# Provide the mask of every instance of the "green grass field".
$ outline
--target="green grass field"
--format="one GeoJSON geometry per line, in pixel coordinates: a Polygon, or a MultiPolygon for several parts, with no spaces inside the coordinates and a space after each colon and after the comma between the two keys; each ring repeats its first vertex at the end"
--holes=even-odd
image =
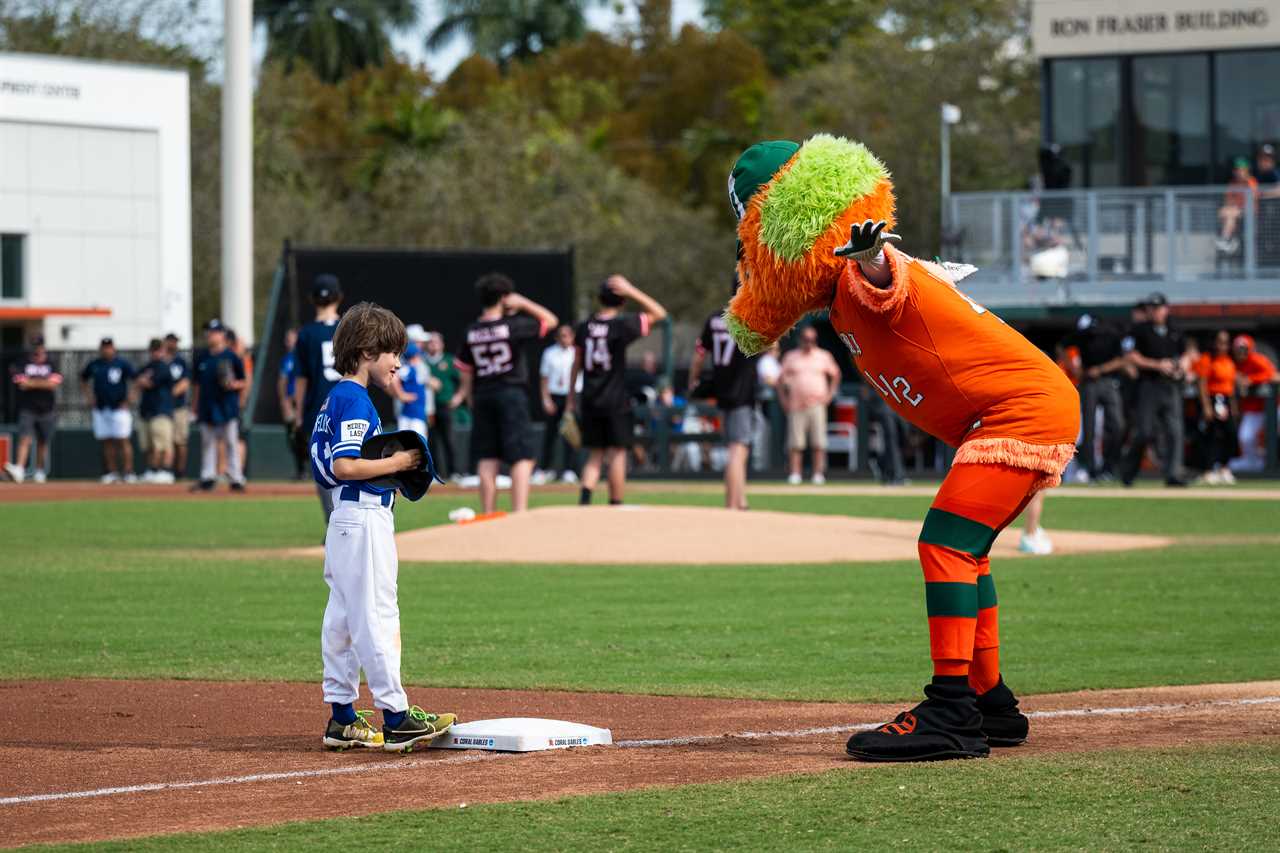
{"type": "MultiPolygon", "coordinates": [[[[1265,817],[1280,808],[1280,745],[1066,757],[900,768],[891,773],[843,773],[475,808],[462,812],[424,812],[154,840],[156,850],[224,846],[283,849],[375,842],[400,848],[429,835],[435,848],[514,849],[760,849],[880,847],[1034,848],[1239,847],[1261,841],[1265,817]]],[[[929,671],[919,567],[909,561],[892,563],[729,567],[402,564],[400,592],[408,684],[830,700],[914,701],[929,671]],[[488,589],[482,605],[470,597],[433,607],[442,584],[488,589]],[[428,664],[413,655],[415,645],[442,645],[446,651],[428,664]]],[[[278,558],[263,549],[317,544],[323,529],[314,499],[251,499],[208,502],[117,501],[2,505],[0,517],[7,557],[0,565],[0,679],[75,677],[319,680],[318,624],[327,592],[315,560],[278,558]]],[[[996,562],[1006,674],[1022,693],[1280,678],[1280,620],[1275,605],[1280,502],[1205,499],[1050,498],[1044,522],[1052,528],[1155,533],[1187,538],[1174,547],[1153,551],[996,562]]],[[[755,496],[754,508],[921,519],[929,498],[888,494],[867,496],[755,496]]],[[[401,504],[396,517],[401,530],[444,521],[448,510],[473,498],[454,495],[401,504]]],[[[636,501],[717,505],[718,495],[673,492],[636,494],[636,501]]],[[[571,495],[550,495],[539,502],[571,502],[571,495]]]]}

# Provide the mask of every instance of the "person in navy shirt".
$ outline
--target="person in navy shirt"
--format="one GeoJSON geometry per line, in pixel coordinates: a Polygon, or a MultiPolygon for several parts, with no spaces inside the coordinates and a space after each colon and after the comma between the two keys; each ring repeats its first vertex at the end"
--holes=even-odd
{"type": "MultiPolygon", "coordinates": [[[[301,328],[294,349],[295,360],[294,365],[295,383],[293,412],[297,427],[304,436],[310,435],[321,405],[332,388],[342,378],[335,366],[333,340],[338,321],[338,309],[343,297],[338,278],[330,274],[321,274],[316,276],[311,289],[311,301],[315,309],[315,320],[301,328]]],[[[316,488],[327,524],[332,508],[328,490],[316,488]]]]}
{"type": "Polygon", "coordinates": [[[192,491],[210,491],[215,487],[218,468],[218,445],[225,446],[227,477],[233,492],[244,492],[245,486],[240,450],[238,423],[240,412],[240,393],[247,384],[244,363],[228,346],[225,327],[219,319],[209,320],[205,327],[208,348],[198,356],[194,367],[193,404],[200,427],[202,461],[200,481],[193,487],[192,491]]]}
{"type": "Polygon", "coordinates": [[[295,479],[303,479],[306,468],[307,435],[298,428],[298,419],[295,412],[294,400],[297,382],[296,357],[295,349],[298,336],[297,328],[289,328],[284,335],[284,351],[280,364],[276,385],[277,397],[280,406],[282,421],[285,426],[287,444],[295,463],[295,479]]]}
{"type": "Polygon", "coordinates": [[[133,471],[133,454],[130,440],[132,432],[132,418],[129,408],[129,382],[137,376],[133,365],[118,355],[112,337],[101,339],[98,357],[87,364],[81,374],[82,388],[90,403],[94,436],[101,444],[105,471],[101,479],[104,483],[137,481],[133,471]]]}
{"type": "Polygon", "coordinates": [[[158,338],[151,341],[149,347],[150,360],[140,372],[137,382],[142,390],[139,407],[142,425],[139,435],[144,452],[147,456],[147,470],[143,478],[145,482],[172,483],[174,479],[171,471],[174,449],[174,391],[178,382],[184,390],[187,383],[185,379],[174,382],[164,342],[158,338]]]}
{"type": "Polygon", "coordinates": [[[180,479],[186,471],[188,458],[188,443],[191,421],[191,411],[189,405],[189,391],[191,375],[189,364],[180,353],[178,335],[171,333],[165,336],[166,353],[169,360],[169,369],[171,378],[174,384],[174,463],[173,472],[175,479],[180,479]]]}
{"type": "Polygon", "coordinates": [[[324,577],[331,590],[322,623],[323,694],[332,711],[322,742],[333,750],[363,747],[402,753],[448,730],[456,718],[451,714],[431,714],[409,704],[400,676],[401,640],[397,590],[397,560],[392,490],[372,482],[422,465],[421,450],[403,450],[377,460],[362,458],[362,444],[381,431],[379,417],[366,389],[372,383],[391,393],[407,338],[404,326],[392,312],[365,302],[352,307],[339,325],[333,340],[335,366],[343,376],[322,402],[311,433],[310,454],[315,484],[332,495],[333,506],[325,540],[324,577]],[[364,712],[354,710],[363,668],[374,703],[384,714],[381,740],[364,712]]]}

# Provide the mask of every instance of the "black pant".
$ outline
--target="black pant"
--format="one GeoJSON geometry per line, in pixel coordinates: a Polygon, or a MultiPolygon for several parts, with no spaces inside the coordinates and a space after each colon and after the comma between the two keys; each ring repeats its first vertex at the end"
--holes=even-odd
{"type": "Polygon", "coordinates": [[[308,450],[309,438],[300,427],[288,422],[286,426],[287,442],[294,461],[295,479],[303,479],[304,473],[308,467],[308,450]]]}
{"type": "Polygon", "coordinates": [[[1154,440],[1165,479],[1181,478],[1184,441],[1183,399],[1180,384],[1172,380],[1152,378],[1143,378],[1139,381],[1137,423],[1124,478],[1127,483],[1137,476],[1148,445],[1154,440]]]}
{"type": "MultiPolygon", "coordinates": [[[[1238,435],[1238,427],[1236,419],[1229,415],[1225,420],[1215,418],[1206,422],[1205,428],[1208,445],[1208,467],[1226,467],[1228,463],[1236,454],[1238,435]]],[[[1227,401],[1223,405],[1230,405],[1227,401]]]]}
{"type": "Polygon", "coordinates": [[[562,453],[560,466],[553,471],[558,475],[562,475],[565,470],[576,470],[574,449],[560,435],[559,426],[565,412],[567,403],[567,396],[550,394],[554,407],[554,414],[545,416],[545,427],[539,466],[544,470],[551,471],[555,462],[555,449],[558,442],[562,453]]]}
{"type": "Polygon", "coordinates": [[[455,467],[456,459],[452,437],[453,419],[453,409],[437,401],[434,425],[429,430],[429,447],[437,470],[443,478],[459,472],[455,467]]]}
{"type": "Polygon", "coordinates": [[[1082,405],[1082,425],[1083,429],[1081,455],[1083,464],[1091,476],[1117,473],[1121,459],[1125,424],[1122,396],[1117,380],[1111,377],[1102,376],[1097,379],[1085,379],[1080,385],[1080,394],[1082,405]],[[1095,450],[1096,412],[1101,407],[1103,418],[1101,461],[1097,458],[1095,450]]]}
{"type": "Polygon", "coordinates": [[[879,462],[881,482],[900,483],[905,477],[904,465],[899,434],[899,418],[877,393],[868,395],[868,423],[879,423],[884,440],[884,452],[879,462]]]}

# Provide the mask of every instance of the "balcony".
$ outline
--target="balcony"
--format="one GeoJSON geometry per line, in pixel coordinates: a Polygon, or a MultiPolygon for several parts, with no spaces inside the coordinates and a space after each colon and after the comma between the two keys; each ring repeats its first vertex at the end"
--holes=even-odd
{"type": "Polygon", "coordinates": [[[1163,291],[1173,303],[1280,303],[1280,197],[1267,197],[1267,186],[1260,195],[1246,187],[1150,187],[1067,191],[958,193],[949,197],[949,232],[942,258],[974,264],[979,270],[964,281],[964,290],[974,298],[993,307],[1042,307],[1081,305],[1131,304],[1152,291],[1163,291]],[[1240,213],[1232,241],[1222,242],[1220,211],[1229,192],[1240,213]]]}

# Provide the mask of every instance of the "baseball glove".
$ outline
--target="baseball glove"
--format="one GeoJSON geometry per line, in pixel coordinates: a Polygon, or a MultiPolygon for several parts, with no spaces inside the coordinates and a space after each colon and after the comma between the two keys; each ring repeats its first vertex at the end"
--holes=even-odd
{"type": "Polygon", "coordinates": [[[559,434],[570,446],[576,450],[581,448],[582,444],[582,434],[575,415],[571,412],[566,411],[560,422],[559,429],[559,434]]]}

